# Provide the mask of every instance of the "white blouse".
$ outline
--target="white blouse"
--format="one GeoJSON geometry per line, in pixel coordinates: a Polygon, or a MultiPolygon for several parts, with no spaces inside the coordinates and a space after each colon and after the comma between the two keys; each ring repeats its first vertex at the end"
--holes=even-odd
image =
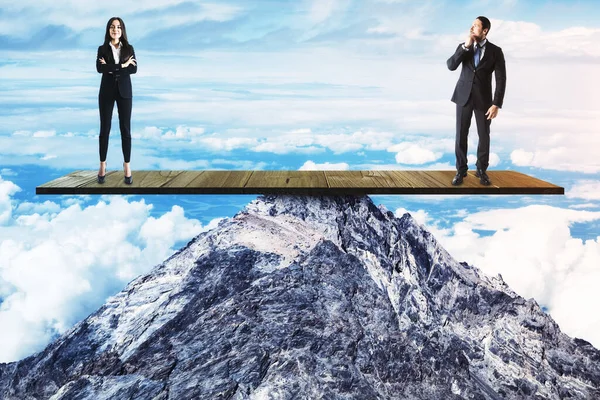
{"type": "Polygon", "coordinates": [[[113,55],[114,61],[115,59],[115,64],[119,64],[120,60],[120,55],[122,46],[122,42],[119,42],[119,47],[115,47],[112,42],[109,42],[113,55]]]}

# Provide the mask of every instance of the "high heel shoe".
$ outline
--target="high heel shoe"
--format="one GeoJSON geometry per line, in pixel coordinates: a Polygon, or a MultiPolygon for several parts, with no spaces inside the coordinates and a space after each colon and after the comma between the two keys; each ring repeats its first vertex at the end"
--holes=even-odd
{"type": "MultiPolygon", "coordinates": [[[[133,183],[133,176],[131,175],[132,176],[127,177],[129,176],[124,176],[124,183],[130,185],[133,183]]],[[[125,168],[125,165],[122,166],[125,168]]]]}
{"type": "Polygon", "coordinates": [[[97,183],[99,184],[103,184],[105,182],[106,172],[106,166],[105,169],[105,174],[103,175],[98,174],[97,177],[97,183]]]}

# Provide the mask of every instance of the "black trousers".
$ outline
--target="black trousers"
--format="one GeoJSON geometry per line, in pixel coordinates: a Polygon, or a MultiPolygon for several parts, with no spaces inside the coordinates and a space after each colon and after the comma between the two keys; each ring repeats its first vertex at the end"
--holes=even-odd
{"type": "Polygon", "coordinates": [[[131,134],[130,130],[131,124],[132,98],[123,98],[119,92],[117,83],[115,79],[115,86],[112,94],[102,93],[102,91],[99,95],[100,131],[99,140],[99,144],[100,162],[106,161],[107,155],[112,116],[115,100],[117,104],[123,156],[126,163],[130,163],[131,147],[131,134]]]}
{"type": "Polygon", "coordinates": [[[475,114],[476,125],[479,138],[477,152],[477,168],[486,171],[489,164],[490,136],[490,130],[491,120],[487,120],[486,111],[482,111],[474,108],[470,97],[464,107],[457,104],[456,111],[456,138],[455,143],[456,165],[457,172],[464,173],[468,170],[467,156],[468,134],[473,114],[475,114]]]}

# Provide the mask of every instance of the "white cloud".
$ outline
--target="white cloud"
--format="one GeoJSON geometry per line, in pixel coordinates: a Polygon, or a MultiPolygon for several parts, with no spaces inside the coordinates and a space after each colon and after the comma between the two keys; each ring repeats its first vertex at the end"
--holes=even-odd
{"type": "MultiPolygon", "coordinates": [[[[380,164],[365,163],[361,164],[357,164],[356,167],[360,169],[369,170],[455,170],[455,166],[448,163],[436,163],[430,164],[426,166],[422,165],[394,164],[380,164]]],[[[427,195],[430,199],[432,195],[427,195]]]]}
{"type": "Polygon", "coordinates": [[[15,208],[15,213],[20,214],[30,213],[31,214],[35,213],[38,214],[44,214],[48,213],[50,214],[59,212],[61,209],[60,205],[54,202],[47,200],[42,203],[24,202],[19,203],[16,209],[15,208]]]}
{"type": "Polygon", "coordinates": [[[66,197],[61,200],[61,205],[65,207],[66,207],[77,204],[81,206],[85,203],[89,202],[92,200],[92,196],[88,195],[78,195],[80,196],[66,197]]]}
{"type": "Polygon", "coordinates": [[[388,151],[393,152],[397,152],[395,159],[400,164],[423,164],[435,161],[442,157],[443,153],[439,152],[435,152],[416,143],[403,142],[392,146],[388,148],[388,151]]]}
{"type": "Polygon", "coordinates": [[[497,167],[500,162],[500,158],[497,153],[491,152],[490,151],[489,158],[489,167],[497,167]]]}
{"type": "MultiPolygon", "coordinates": [[[[523,61],[530,61],[543,62],[551,60],[558,63],[561,57],[571,56],[581,61],[594,59],[600,56],[600,45],[595,39],[600,31],[600,29],[574,26],[559,30],[545,30],[537,23],[528,21],[502,20],[491,18],[492,27],[488,39],[502,48],[507,61],[519,64],[523,61]]],[[[418,39],[432,41],[432,50],[436,52],[447,52],[449,48],[455,49],[457,44],[465,39],[469,25],[455,35],[427,35],[418,39]]],[[[410,30],[390,27],[387,29],[403,32],[410,30]]]]}
{"type": "Polygon", "coordinates": [[[600,204],[588,203],[581,203],[583,204],[578,204],[570,205],[569,208],[578,209],[592,208],[596,208],[600,207],[600,204]]]}
{"type": "Polygon", "coordinates": [[[171,131],[167,131],[163,136],[164,138],[169,139],[180,139],[196,137],[201,135],[205,133],[205,129],[200,127],[194,127],[178,126],[175,131],[176,132],[171,131]]]}
{"type": "Polygon", "coordinates": [[[427,227],[456,260],[468,262],[492,276],[500,274],[510,287],[525,298],[535,298],[538,303],[545,306],[564,332],[571,336],[581,337],[600,348],[600,316],[597,312],[600,302],[597,290],[600,284],[600,236],[593,240],[583,240],[572,237],[569,227],[574,223],[600,220],[600,212],[574,210],[538,205],[534,205],[520,208],[492,210],[470,214],[450,229],[439,229],[436,224],[425,220],[427,227]],[[480,230],[487,231],[491,235],[481,236],[480,230]]]}
{"type": "Polygon", "coordinates": [[[514,150],[511,154],[511,160],[515,165],[520,166],[527,166],[532,165],[534,157],[534,155],[532,152],[528,152],[522,149],[516,149],[518,150],[514,150]]]}
{"type": "MultiPolygon", "coordinates": [[[[157,169],[170,170],[214,169],[218,165],[228,164],[246,169],[260,169],[268,164],[256,159],[245,160],[237,158],[232,160],[215,159],[216,165],[210,159],[210,151],[226,151],[239,149],[256,144],[258,140],[251,138],[192,137],[188,140],[179,140],[162,141],[159,145],[149,139],[134,139],[132,146],[132,154],[131,161],[133,170],[157,169]],[[179,149],[188,152],[193,150],[197,152],[195,156],[183,158],[171,158],[177,156],[179,149]]],[[[54,138],[39,138],[35,140],[4,136],[0,136],[0,155],[4,164],[11,165],[20,165],[26,163],[34,163],[56,168],[89,169],[96,169],[98,165],[98,147],[97,137],[86,137],[78,136],[71,138],[58,137],[54,138]],[[2,154],[4,142],[11,145],[5,150],[18,154],[2,154]],[[38,153],[52,150],[52,157],[38,153]]],[[[110,140],[107,162],[107,171],[122,170],[122,158],[121,145],[118,135],[110,140]]],[[[322,151],[322,149],[307,149],[311,152],[322,151]]]]}
{"type": "Polygon", "coordinates": [[[2,5],[3,11],[9,16],[0,27],[0,34],[15,35],[23,37],[30,33],[32,28],[39,28],[49,25],[63,25],[77,32],[89,29],[104,29],[109,17],[99,21],[98,15],[113,16],[115,9],[119,10],[119,14],[125,21],[128,32],[135,32],[141,35],[148,33],[158,26],[166,28],[206,20],[222,22],[231,20],[243,11],[239,6],[215,3],[204,3],[198,5],[200,9],[194,12],[183,10],[171,10],[167,8],[187,2],[183,0],[152,0],[141,3],[131,2],[124,3],[117,0],[108,0],[101,2],[86,2],[71,0],[45,1],[24,0],[16,3],[2,5]],[[65,18],[65,10],[69,10],[69,18],[65,18]],[[136,19],[128,19],[132,15],[136,15],[136,19]],[[152,11],[160,11],[153,16],[152,11]]]}
{"type": "Polygon", "coordinates": [[[456,211],[455,215],[460,218],[464,218],[468,216],[469,213],[468,212],[466,209],[461,209],[456,211]]]}
{"type": "Polygon", "coordinates": [[[599,57],[600,53],[600,46],[595,39],[600,32],[599,28],[571,27],[552,32],[543,31],[541,27],[533,22],[492,20],[492,29],[490,36],[494,38],[494,42],[502,43],[502,47],[509,56],[521,58],[541,58],[560,55],[565,56],[570,55],[599,57]]]}
{"type": "Polygon", "coordinates": [[[416,211],[409,211],[402,207],[395,210],[394,216],[401,218],[405,213],[409,213],[418,223],[424,226],[432,221],[431,217],[427,211],[420,209],[416,211]]]}
{"type": "MultiPolygon", "coordinates": [[[[58,168],[87,169],[95,169],[98,165],[98,137],[78,136],[67,138],[62,136],[34,139],[18,136],[0,136],[0,154],[4,165],[19,165],[29,163],[58,168]]],[[[152,169],[163,169],[170,170],[183,169],[212,168],[209,160],[198,158],[208,156],[207,148],[217,151],[231,149],[240,148],[246,143],[256,143],[256,139],[222,139],[216,138],[203,141],[204,138],[194,138],[187,140],[161,141],[159,150],[170,150],[166,152],[157,151],[157,144],[149,139],[134,138],[132,145],[132,153],[131,160],[133,170],[152,169]],[[189,150],[197,149],[197,156],[189,160],[173,158],[172,154],[178,155],[178,150],[189,150]]],[[[107,164],[107,171],[122,170],[122,155],[120,138],[118,134],[110,137],[107,164]]],[[[247,163],[256,163],[254,160],[247,163]]]]}
{"type": "Polygon", "coordinates": [[[331,150],[337,154],[348,152],[355,152],[362,149],[371,150],[384,150],[391,146],[395,135],[391,132],[378,131],[371,129],[365,129],[349,133],[337,133],[315,134],[313,139],[315,143],[331,150]]]}
{"type": "MultiPolygon", "coordinates": [[[[21,212],[34,212],[10,218],[0,229],[0,297],[3,301],[0,306],[0,326],[10,328],[0,330],[0,363],[17,360],[43,348],[55,334],[60,334],[101,305],[107,297],[119,291],[127,282],[168,258],[175,251],[174,246],[190,239],[205,229],[216,226],[217,220],[204,227],[196,220],[186,218],[181,207],[173,206],[171,210],[156,218],[149,215],[152,206],[140,201],[128,201],[121,197],[111,196],[109,202],[101,201],[83,208],[78,203],[57,211],[56,204],[48,202],[40,204],[23,203],[16,208],[21,212]]],[[[0,181],[0,208],[10,204],[10,195],[16,188],[11,182],[0,181]]]]}
{"type": "Polygon", "coordinates": [[[594,152],[587,150],[576,151],[572,148],[564,146],[532,151],[527,151],[523,149],[518,149],[511,152],[511,159],[514,164],[518,166],[536,167],[548,169],[589,173],[595,173],[600,172],[600,162],[594,152]]]}
{"type": "Polygon", "coordinates": [[[578,180],[564,195],[569,198],[579,198],[587,200],[600,200],[600,181],[596,180],[578,180]]]}
{"type": "MultiPolygon", "coordinates": [[[[407,39],[423,38],[423,25],[422,21],[428,18],[431,19],[434,15],[439,14],[439,4],[432,1],[422,1],[418,2],[403,0],[376,0],[376,3],[386,3],[392,7],[382,6],[378,4],[368,7],[368,12],[373,20],[377,21],[378,25],[369,29],[368,33],[394,33],[399,36],[388,41],[392,42],[403,41],[407,39]]],[[[407,45],[405,41],[403,47],[407,45]]]]}
{"type": "Polygon", "coordinates": [[[17,185],[10,181],[3,180],[1,175],[0,177],[0,226],[7,223],[10,219],[12,215],[13,203],[11,196],[21,190],[17,185]]]}
{"type": "Polygon", "coordinates": [[[202,135],[205,131],[205,129],[201,127],[189,127],[180,125],[174,130],[164,130],[155,126],[147,126],[132,133],[132,137],[135,139],[154,139],[158,140],[167,139],[167,140],[172,139],[178,140],[179,139],[191,139],[202,135]]]}
{"type": "Polygon", "coordinates": [[[297,129],[278,136],[265,138],[263,142],[253,148],[254,151],[268,151],[277,153],[302,152],[321,152],[327,148],[337,154],[348,152],[355,152],[363,148],[365,142],[370,144],[371,139],[360,132],[356,132],[351,134],[339,133],[315,133],[308,129],[297,129]]]}
{"type": "Polygon", "coordinates": [[[454,164],[446,163],[435,163],[419,169],[430,170],[455,170],[455,166],[454,164]]]}
{"type": "Polygon", "coordinates": [[[327,162],[323,163],[315,163],[311,160],[307,160],[298,170],[349,170],[349,165],[346,163],[331,163],[327,162]]]}
{"type": "Polygon", "coordinates": [[[221,165],[222,166],[227,166],[232,169],[245,170],[263,170],[270,166],[272,170],[276,163],[268,163],[260,161],[241,160],[229,159],[212,159],[211,162],[211,168],[216,169],[222,169],[221,165]]]}
{"type": "Polygon", "coordinates": [[[202,5],[203,11],[200,16],[196,15],[194,20],[211,20],[215,21],[222,22],[228,21],[238,16],[244,10],[240,7],[229,4],[215,3],[203,3],[202,5]]]}
{"type": "Polygon", "coordinates": [[[310,21],[315,24],[322,23],[330,17],[336,12],[338,12],[343,9],[349,4],[349,0],[311,0],[309,16],[310,21]]]}
{"type": "MultiPolygon", "coordinates": [[[[491,152],[490,151],[489,158],[489,168],[491,168],[495,167],[499,164],[500,160],[500,158],[497,153],[491,152]]],[[[476,154],[471,153],[467,155],[468,164],[471,165],[476,165],[477,159],[477,158],[476,154]]]]}
{"type": "Polygon", "coordinates": [[[2,176],[16,176],[17,174],[18,173],[13,170],[12,170],[9,168],[4,168],[0,169],[0,179],[1,177],[2,176]]]}
{"type": "Polygon", "coordinates": [[[257,152],[268,152],[278,154],[285,154],[293,152],[304,153],[316,153],[323,152],[324,149],[313,146],[303,147],[299,147],[295,145],[281,142],[263,142],[255,146],[250,150],[257,152]]]}
{"type": "Polygon", "coordinates": [[[136,137],[155,138],[164,138],[168,135],[172,137],[191,138],[189,142],[181,145],[188,150],[190,144],[212,151],[221,151],[246,150],[256,152],[268,152],[277,154],[298,153],[318,153],[329,149],[335,154],[354,152],[362,149],[375,150],[384,150],[391,146],[394,134],[390,132],[381,132],[368,129],[347,133],[316,133],[304,128],[282,132],[277,130],[268,136],[256,137],[256,133],[252,131],[246,132],[246,136],[229,136],[232,132],[206,134],[203,128],[190,128],[182,129],[178,128],[179,134],[174,134],[170,132],[163,134],[161,129],[154,127],[145,127],[136,137]]]}
{"type": "Polygon", "coordinates": [[[191,143],[196,143],[210,150],[215,151],[230,151],[238,149],[249,149],[252,147],[256,147],[258,142],[257,139],[253,138],[234,137],[232,138],[223,138],[215,136],[208,136],[206,137],[202,137],[195,140],[191,143]]]}
{"type": "Polygon", "coordinates": [[[499,5],[501,9],[511,8],[515,6],[518,2],[518,0],[502,0],[500,4],[499,5]]]}
{"type": "Polygon", "coordinates": [[[140,130],[134,130],[131,134],[133,139],[158,139],[162,137],[162,129],[159,128],[154,126],[147,126],[140,130]]]}
{"type": "Polygon", "coordinates": [[[330,149],[336,154],[351,152],[356,152],[362,149],[363,145],[359,143],[343,140],[339,140],[346,135],[337,135],[333,134],[331,135],[321,135],[317,138],[317,144],[330,149]]]}
{"type": "Polygon", "coordinates": [[[207,169],[211,168],[210,161],[206,160],[191,160],[191,161],[180,159],[172,159],[160,158],[158,159],[154,159],[152,163],[153,167],[155,167],[160,170],[186,170],[207,169]]]}
{"type": "Polygon", "coordinates": [[[54,130],[48,130],[44,131],[37,131],[33,133],[33,137],[51,137],[56,135],[56,131],[54,130]]]}

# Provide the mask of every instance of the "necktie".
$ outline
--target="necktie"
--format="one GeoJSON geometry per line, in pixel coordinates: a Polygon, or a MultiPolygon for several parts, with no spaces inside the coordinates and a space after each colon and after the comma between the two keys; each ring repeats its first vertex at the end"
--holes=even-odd
{"type": "Polygon", "coordinates": [[[474,64],[476,68],[477,67],[480,61],[480,46],[477,44],[475,44],[474,60],[474,64]]]}

